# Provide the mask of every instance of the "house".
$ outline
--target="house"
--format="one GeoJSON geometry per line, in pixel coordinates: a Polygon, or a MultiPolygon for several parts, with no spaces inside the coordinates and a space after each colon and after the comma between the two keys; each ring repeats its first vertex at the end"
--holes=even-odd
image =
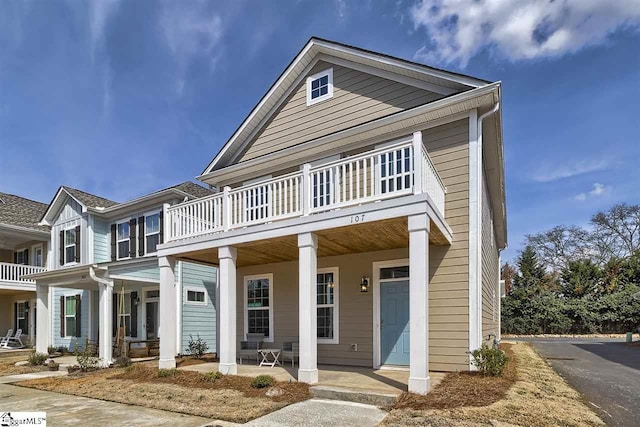
{"type": "Polygon", "coordinates": [[[32,341],[35,334],[35,296],[36,286],[34,281],[23,279],[23,275],[35,273],[45,270],[48,249],[49,227],[38,224],[40,219],[46,209],[46,204],[31,200],[11,194],[0,193],[0,332],[3,337],[9,329],[17,330],[21,329],[24,335],[21,339],[26,344],[32,341]]]}
{"type": "Polygon", "coordinates": [[[313,384],[318,381],[318,364],[409,370],[408,390],[425,394],[430,388],[429,371],[473,370],[468,353],[496,336],[499,319],[499,253],[506,245],[506,219],[501,115],[501,83],[488,81],[313,37],[300,51],[198,178],[218,190],[215,194],[165,208],[166,236],[158,251],[162,320],[159,367],[175,367],[177,300],[162,297],[171,293],[175,282],[174,266],[183,259],[202,262],[219,267],[219,371],[232,374],[237,372],[237,349],[248,333],[259,333],[276,348],[286,341],[300,342],[298,380],[313,384]]]}
{"type": "MultiPolygon", "coordinates": [[[[50,204],[43,210],[40,223],[50,228],[50,251],[47,271],[27,276],[29,280],[35,280],[38,294],[38,330],[48,332],[38,334],[36,345],[38,352],[46,352],[48,346],[66,347],[72,350],[83,347],[87,341],[97,342],[103,364],[108,365],[113,357],[111,345],[118,329],[123,332],[125,342],[131,342],[131,348],[152,350],[158,347],[148,344],[158,340],[161,320],[158,260],[156,256],[157,246],[163,242],[165,233],[163,211],[165,207],[210,195],[211,191],[197,184],[186,182],[123,203],[119,203],[66,186],[60,187],[50,204]],[[99,345],[109,341],[109,346],[99,345]]],[[[185,353],[191,334],[201,336],[208,344],[211,351],[215,351],[216,339],[216,273],[214,267],[183,261],[176,263],[173,274],[177,281],[172,288],[171,298],[177,301],[180,313],[176,318],[179,323],[174,352],[185,353]],[[203,322],[211,317],[213,322],[203,322]]]]}

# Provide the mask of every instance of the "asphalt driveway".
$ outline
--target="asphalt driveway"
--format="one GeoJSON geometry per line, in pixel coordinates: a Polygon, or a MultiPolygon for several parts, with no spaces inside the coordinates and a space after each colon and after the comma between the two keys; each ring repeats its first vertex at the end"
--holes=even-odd
{"type": "Polygon", "coordinates": [[[553,368],[559,373],[575,388],[581,392],[606,423],[611,426],[640,426],[640,345],[627,345],[623,339],[540,338],[518,339],[518,341],[529,341],[541,355],[546,358],[553,368]]]}

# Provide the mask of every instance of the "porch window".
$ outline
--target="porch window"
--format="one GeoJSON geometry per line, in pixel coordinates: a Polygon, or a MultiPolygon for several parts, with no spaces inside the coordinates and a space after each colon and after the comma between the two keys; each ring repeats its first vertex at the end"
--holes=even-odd
{"type": "Polygon", "coordinates": [[[119,259],[128,258],[130,255],[130,226],[128,221],[121,223],[117,224],[117,258],[119,259]]]}
{"type": "Polygon", "coordinates": [[[66,264],[71,263],[76,261],[76,232],[75,228],[71,228],[73,229],[68,229],[64,231],[64,263],[66,264]]]}
{"type": "Polygon", "coordinates": [[[24,301],[16,303],[16,325],[17,329],[22,329],[23,333],[28,334],[28,304],[24,301]]]}
{"type": "Polygon", "coordinates": [[[266,275],[262,276],[251,276],[245,277],[245,333],[261,333],[269,340],[273,340],[273,298],[272,291],[273,275],[266,275]]]}
{"type": "Polygon", "coordinates": [[[24,250],[18,251],[14,253],[14,258],[15,264],[24,265],[29,265],[28,252],[27,248],[24,250]]]}
{"type": "Polygon", "coordinates": [[[185,304],[194,305],[207,305],[206,294],[204,290],[200,288],[185,288],[185,304]]]}
{"type": "Polygon", "coordinates": [[[318,343],[338,343],[338,268],[331,268],[329,269],[319,269],[317,276],[317,333],[318,343]]]}
{"type": "Polygon", "coordinates": [[[76,337],[76,296],[67,296],[64,298],[65,304],[65,310],[64,315],[65,325],[64,323],[65,330],[64,335],[68,337],[76,337]]]}
{"type": "Polygon", "coordinates": [[[160,241],[160,222],[159,213],[154,214],[146,216],[145,219],[145,234],[146,254],[158,252],[156,248],[160,241]]]}

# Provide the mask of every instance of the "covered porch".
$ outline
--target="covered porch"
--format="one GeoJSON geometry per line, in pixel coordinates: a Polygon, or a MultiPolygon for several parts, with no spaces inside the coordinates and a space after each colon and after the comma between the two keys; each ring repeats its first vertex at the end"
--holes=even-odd
{"type": "MultiPolygon", "coordinates": [[[[219,265],[219,362],[214,368],[225,374],[276,374],[312,384],[335,384],[352,377],[343,373],[349,370],[375,382],[382,392],[392,390],[425,393],[430,389],[428,319],[429,245],[448,245],[446,224],[435,223],[428,214],[427,201],[417,195],[413,205],[405,202],[402,206],[394,206],[394,201],[381,202],[374,209],[391,209],[390,217],[376,219],[376,214],[361,207],[357,215],[346,209],[340,211],[340,224],[323,228],[321,220],[312,223],[316,230],[261,239],[260,229],[245,241],[217,245],[213,241],[207,247],[178,254],[180,259],[219,265]],[[256,369],[253,365],[238,365],[240,342],[246,340],[249,332],[264,331],[264,347],[282,349],[283,343],[294,341],[300,345],[295,368],[256,369]],[[387,352],[397,351],[399,359],[385,358],[380,305],[381,268],[399,267],[402,274],[394,280],[403,286],[405,298],[389,310],[407,315],[405,322],[387,352]],[[318,308],[331,308],[336,314],[333,321],[318,318],[318,308]],[[331,272],[332,277],[321,287],[318,281],[319,275],[331,272]],[[264,309],[262,315],[250,316],[251,308],[264,309]],[[369,212],[374,219],[366,219],[369,212]],[[251,288],[263,286],[262,290],[251,288]]],[[[176,257],[160,256],[160,282],[162,294],[169,294],[175,282],[172,272],[176,257]]],[[[170,348],[161,346],[160,368],[175,368],[175,352],[170,348]]],[[[174,301],[162,299],[161,310],[165,313],[175,313],[174,301]]],[[[171,342],[172,331],[162,328],[162,339],[171,342]]],[[[355,376],[352,383],[368,382],[355,376]]],[[[175,322],[166,319],[170,327],[175,322]]]]}

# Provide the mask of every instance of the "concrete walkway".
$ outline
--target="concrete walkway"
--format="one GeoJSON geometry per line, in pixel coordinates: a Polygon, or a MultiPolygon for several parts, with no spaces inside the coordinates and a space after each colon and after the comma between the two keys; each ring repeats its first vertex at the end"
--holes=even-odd
{"type": "Polygon", "coordinates": [[[63,376],[68,374],[66,370],[61,370],[59,371],[45,371],[23,374],[19,374],[4,376],[0,376],[0,384],[8,384],[23,381],[34,379],[38,379],[50,377],[63,376]]]}
{"type": "Polygon", "coordinates": [[[225,425],[204,418],[147,408],[99,400],[25,388],[6,384],[0,384],[0,411],[42,411],[46,412],[48,426],[84,426],[88,425],[113,426],[179,426],[184,427],[210,425],[225,425]]]}
{"type": "Polygon", "coordinates": [[[374,406],[347,402],[312,399],[307,401],[296,403],[247,423],[246,425],[264,427],[291,427],[306,426],[323,427],[327,426],[356,427],[372,427],[378,424],[388,413],[374,406]]]}

